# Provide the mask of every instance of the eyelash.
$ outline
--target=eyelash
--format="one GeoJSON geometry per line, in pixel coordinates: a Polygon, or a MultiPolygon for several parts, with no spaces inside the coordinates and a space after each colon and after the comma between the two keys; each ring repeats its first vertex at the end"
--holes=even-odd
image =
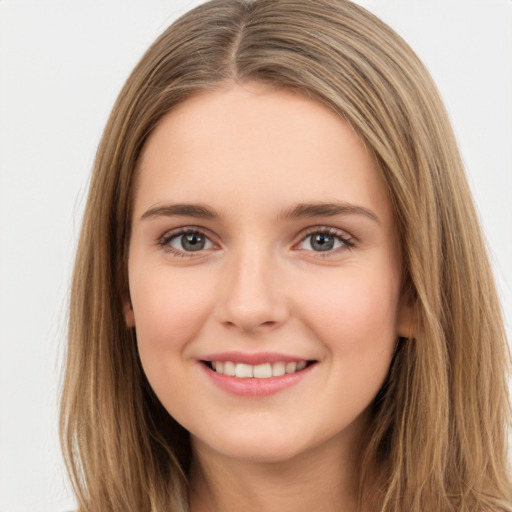
{"type": "MultiPolygon", "coordinates": [[[[353,238],[349,236],[344,232],[331,227],[313,227],[308,229],[304,235],[294,247],[301,244],[313,235],[319,234],[328,236],[338,240],[342,245],[336,249],[328,250],[324,253],[321,251],[307,251],[314,253],[316,257],[324,258],[328,257],[334,253],[338,253],[341,250],[352,250],[355,244],[353,238]]],[[[210,237],[202,229],[190,227],[191,228],[184,228],[166,234],[159,239],[157,244],[162,247],[168,252],[176,256],[186,258],[194,257],[194,251],[184,251],[178,250],[171,246],[170,242],[182,236],[189,234],[195,234],[203,236],[213,244],[210,237]]],[[[205,249],[196,252],[201,253],[205,249]]]]}
{"type": "MultiPolygon", "coordinates": [[[[171,246],[170,243],[173,240],[185,235],[192,234],[200,235],[211,242],[211,238],[201,229],[197,228],[189,227],[191,228],[183,228],[173,232],[164,234],[158,241],[158,245],[164,248],[168,252],[176,256],[186,258],[194,257],[194,251],[184,251],[178,250],[171,246]]],[[[199,253],[203,252],[202,251],[196,251],[199,253]]]]}
{"type": "Polygon", "coordinates": [[[301,244],[310,237],[317,234],[329,236],[341,242],[341,247],[323,252],[319,251],[309,251],[314,253],[315,257],[326,258],[340,251],[353,249],[355,244],[352,237],[343,231],[330,227],[313,227],[308,229],[297,245],[301,244]]]}

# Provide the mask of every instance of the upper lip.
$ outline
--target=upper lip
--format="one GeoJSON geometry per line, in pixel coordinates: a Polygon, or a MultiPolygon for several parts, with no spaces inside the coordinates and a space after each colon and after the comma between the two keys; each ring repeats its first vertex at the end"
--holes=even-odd
{"type": "Polygon", "coordinates": [[[284,362],[294,362],[307,361],[308,359],[303,357],[285,354],[270,352],[248,353],[233,351],[235,352],[226,352],[210,354],[199,359],[203,361],[221,361],[219,362],[229,361],[235,363],[240,363],[252,365],[256,365],[265,363],[284,362]]]}

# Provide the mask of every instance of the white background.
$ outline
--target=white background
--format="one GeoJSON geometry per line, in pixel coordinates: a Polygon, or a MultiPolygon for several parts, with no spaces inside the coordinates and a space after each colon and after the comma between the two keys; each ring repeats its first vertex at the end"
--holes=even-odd
{"type": "MultiPolygon", "coordinates": [[[[200,2],[181,0],[0,0],[0,512],[60,512],[74,507],[60,459],[57,435],[57,410],[60,357],[65,339],[66,306],[71,266],[95,150],[110,109],[127,75],[152,40],[177,16],[200,2]]],[[[360,0],[362,4],[393,26],[413,47],[431,70],[449,109],[487,235],[510,334],[512,318],[512,0],[360,0]]]]}

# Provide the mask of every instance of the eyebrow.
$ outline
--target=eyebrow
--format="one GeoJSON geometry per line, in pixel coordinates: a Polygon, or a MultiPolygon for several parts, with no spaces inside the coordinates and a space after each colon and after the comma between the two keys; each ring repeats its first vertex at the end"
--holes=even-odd
{"type": "Polygon", "coordinates": [[[184,216],[208,219],[216,219],[220,217],[216,211],[206,206],[198,204],[187,204],[168,204],[151,207],[141,216],[141,220],[162,216],[166,217],[175,216],[184,216]]]}
{"type": "MultiPolygon", "coordinates": [[[[344,202],[319,202],[317,203],[300,203],[279,213],[277,220],[279,221],[284,220],[317,217],[330,217],[338,215],[362,215],[380,224],[379,219],[375,213],[364,207],[344,202]]],[[[213,209],[205,205],[197,204],[179,203],[181,204],[167,204],[155,206],[150,208],[141,216],[141,220],[163,216],[163,217],[182,216],[206,219],[219,219],[221,216],[213,209]]]]}
{"type": "Polygon", "coordinates": [[[319,203],[301,203],[291,208],[280,213],[278,217],[279,220],[315,217],[327,217],[339,215],[363,215],[380,224],[380,220],[374,212],[364,207],[344,202],[321,202],[319,203]]]}

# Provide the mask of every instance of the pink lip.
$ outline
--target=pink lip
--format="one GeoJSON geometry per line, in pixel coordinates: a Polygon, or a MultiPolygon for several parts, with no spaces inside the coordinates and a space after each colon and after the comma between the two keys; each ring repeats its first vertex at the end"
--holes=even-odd
{"type": "MultiPolygon", "coordinates": [[[[227,392],[234,395],[246,397],[265,397],[274,394],[291,387],[297,384],[313,371],[317,365],[313,364],[297,372],[276,377],[272,377],[263,379],[255,378],[240,378],[232,376],[228,376],[214,371],[205,364],[199,363],[203,370],[214,385],[227,392]]],[[[221,361],[224,359],[212,359],[217,361],[221,361]]],[[[276,361],[283,361],[283,359],[279,359],[276,361]]],[[[225,359],[227,360],[234,361],[231,359],[225,359]]]]}
{"type": "Polygon", "coordinates": [[[199,359],[205,361],[230,361],[236,363],[241,363],[255,365],[266,363],[283,362],[287,363],[290,362],[299,362],[305,360],[304,358],[282,354],[267,352],[255,353],[229,352],[223,352],[208,355],[199,359]]]}

